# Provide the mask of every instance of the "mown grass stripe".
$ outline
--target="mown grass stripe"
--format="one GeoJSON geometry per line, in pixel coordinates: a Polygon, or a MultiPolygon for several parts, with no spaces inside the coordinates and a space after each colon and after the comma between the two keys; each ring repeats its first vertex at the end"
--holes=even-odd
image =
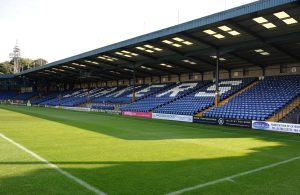
{"type": "Polygon", "coordinates": [[[215,180],[200,184],[190,187],[186,188],[176,191],[169,193],[166,194],[168,195],[176,195],[191,191],[193,191],[202,188],[220,183],[226,181],[233,181],[233,179],[243,176],[251,174],[268,169],[282,165],[293,161],[300,160],[300,156],[296,156],[298,157],[291,158],[287,160],[282,161],[265,166],[254,169],[244,172],[240,173],[230,176],[215,180]]]}
{"type": "Polygon", "coordinates": [[[1,133],[0,132],[0,137],[16,146],[25,152],[29,154],[38,160],[44,163],[50,167],[54,169],[63,175],[77,183],[89,190],[93,192],[98,195],[106,195],[106,193],[105,193],[93,186],[79,178],[63,170],[54,164],[50,162],[42,157],[26,148],[18,143],[7,137],[1,133]]]}

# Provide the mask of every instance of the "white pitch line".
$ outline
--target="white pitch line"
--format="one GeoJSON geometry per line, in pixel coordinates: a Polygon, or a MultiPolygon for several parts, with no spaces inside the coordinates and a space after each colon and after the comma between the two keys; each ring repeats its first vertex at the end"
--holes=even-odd
{"type": "Polygon", "coordinates": [[[17,143],[11,139],[0,133],[0,137],[1,137],[19,148],[45,164],[54,169],[63,175],[77,183],[89,190],[93,192],[98,195],[106,195],[106,193],[105,193],[91,185],[79,178],[63,170],[56,165],[43,158],[37,154],[33,152],[21,145],[17,143]]]}
{"type": "Polygon", "coordinates": [[[260,167],[255,169],[240,173],[230,176],[219,179],[205,183],[186,188],[176,191],[165,194],[167,195],[176,195],[191,191],[209,186],[220,183],[226,181],[234,181],[232,180],[236,178],[258,172],[264,170],[268,169],[288,163],[293,161],[300,160],[300,156],[296,157],[286,160],[271,164],[266,166],[260,167]]]}

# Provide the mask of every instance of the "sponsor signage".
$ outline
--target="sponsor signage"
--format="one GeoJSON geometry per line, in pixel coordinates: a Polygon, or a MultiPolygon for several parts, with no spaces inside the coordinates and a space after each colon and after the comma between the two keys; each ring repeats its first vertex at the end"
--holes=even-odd
{"type": "Polygon", "coordinates": [[[295,133],[300,134],[300,124],[296,124],[282,123],[275,122],[257,121],[252,121],[252,128],[255,129],[265,130],[276,131],[282,132],[295,133]]]}
{"type": "Polygon", "coordinates": [[[218,118],[209,118],[201,117],[203,118],[195,116],[193,117],[193,121],[194,123],[198,123],[213,124],[218,124],[217,119],[218,118]]]}
{"type": "Polygon", "coordinates": [[[67,110],[80,111],[90,112],[91,109],[90,108],[82,107],[70,107],[60,106],[62,107],[57,107],[60,108],[67,110]]]}
{"type": "Polygon", "coordinates": [[[166,120],[178,121],[187,122],[193,122],[193,116],[186,115],[182,115],[168,114],[157,113],[153,113],[153,114],[152,118],[166,120]]]}
{"type": "Polygon", "coordinates": [[[193,121],[193,122],[198,123],[212,124],[219,125],[233,126],[240,127],[244,127],[251,128],[251,124],[252,126],[251,120],[237,119],[219,118],[212,118],[200,117],[194,116],[193,121]]]}
{"type": "Polygon", "coordinates": [[[141,117],[146,118],[152,118],[152,113],[150,112],[138,112],[126,111],[122,111],[122,115],[129,116],[141,117]]]}
{"type": "Polygon", "coordinates": [[[96,112],[105,113],[119,115],[121,114],[121,111],[115,110],[107,110],[95,109],[91,109],[91,112],[96,112]]]}

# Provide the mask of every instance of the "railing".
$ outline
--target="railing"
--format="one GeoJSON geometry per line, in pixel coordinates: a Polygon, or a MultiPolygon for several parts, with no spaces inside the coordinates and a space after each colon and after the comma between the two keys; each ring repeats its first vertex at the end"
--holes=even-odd
{"type": "Polygon", "coordinates": [[[228,101],[237,96],[241,94],[247,90],[255,86],[259,81],[255,81],[241,89],[235,93],[226,98],[221,101],[220,101],[218,105],[214,104],[214,105],[208,108],[197,113],[196,116],[203,117],[203,115],[206,111],[207,112],[212,109],[219,106],[222,106],[228,103],[228,101]]]}
{"type": "Polygon", "coordinates": [[[287,115],[293,110],[299,106],[300,104],[300,96],[298,96],[298,97],[294,99],[294,100],[279,111],[280,112],[275,113],[273,117],[272,117],[274,122],[278,122],[287,115]]]}

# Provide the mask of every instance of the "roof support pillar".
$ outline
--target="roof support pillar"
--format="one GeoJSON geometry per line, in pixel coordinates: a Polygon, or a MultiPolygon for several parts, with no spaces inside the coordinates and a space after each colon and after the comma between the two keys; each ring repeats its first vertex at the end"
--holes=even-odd
{"type": "Polygon", "coordinates": [[[215,95],[215,106],[218,106],[219,102],[219,56],[220,58],[219,53],[219,51],[217,51],[216,60],[216,64],[215,79],[215,84],[216,88],[215,95]]]}
{"type": "Polygon", "coordinates": [[[286,73],[287,65],[280,65],[280,73],[286,73]]]}
{"type": "Polygon", "coordinates": [[[243,76],[247,75],[246,74],[246,70],[247,69],[243,68],[243,76]]]}
{"type": "Polygon", "coordinates": [[[92,105],[91,104],[90,90],[88,90],[87,95],[87,102],[89,108],[90,106],[90,109],[92,105]]]}
{"type": "Polygon", "coordinates": [[[50,90],[50,86],[48,85],[46,85],[46,94],[48,94],[50,90]]]}
{"type": "Polygon", "coordinates": [[[133,66],[133,82],[132,97],[132,102],[135,102],[136,98],[135,99],[135,94],[136,80],[136,68],[134,63],[133,66]]]}

